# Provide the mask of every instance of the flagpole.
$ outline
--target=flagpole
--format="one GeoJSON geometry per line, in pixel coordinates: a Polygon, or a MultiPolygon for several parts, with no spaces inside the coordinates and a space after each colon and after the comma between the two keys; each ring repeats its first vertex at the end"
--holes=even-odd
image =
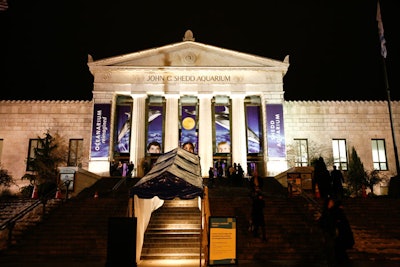
{"type": "Polygon", "coordinates": [[[385,87],[387,94],[387,98],[388,106],[390,121],[392,135],[392,139],[394,150],[396,165],[396,175],[400,180],[400,169],[398,152],[397,148],[395,135],[392,115],[391,100],[390,93],[390,89],[388,79],[387,69],[386,64],[386,60],[385,60],[387,55],[386,42],[384,35],[384,31],[381,13],[379,0],[377,2],[377,9],[376,18],[378,25],[378,32],[381,49],[381,53],[383,65],[383,70],[385,87]]]}
{"type": "Polygon", "coordinates": [[[394,128],[392,115],[391,100],[389,84],[388,79],[386,64],[386,61],[384,57],[382,57],[383,66],[384,76],[385,87],[387,94],[387,98],[388,106],[390,121],[392,136],[394,150],[396,165],[396,176],[398,176],[400,172],[400,167],[399,160],[398,151],[396,143],[395,133],[394,128]]]}

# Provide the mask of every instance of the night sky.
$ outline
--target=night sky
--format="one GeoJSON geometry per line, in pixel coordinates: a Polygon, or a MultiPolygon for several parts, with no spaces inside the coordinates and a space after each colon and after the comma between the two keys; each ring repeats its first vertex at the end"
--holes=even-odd
{"type": "Polygon", "coordinates": [[[186,30],[191,29],[197,42],[282,61],[289,54],[290,66],[284,80],[285,100],[388,100],[384,76],[386,66],[391,99],[400,100],[400,76],[398,72],[400,63],[399,23],[394,20],[400,16],[395,0],[380,0],[381,11],[388,53],[386,59],[381,57],[376,16],[377,2],[372,0],[305,0],[242,1],[238,3],[230,1],[200,1],[196,2],[152,1],[143,2],[123,0],[45,0],[41,1],[23,0],[8,0],[8,9],[0,11],[1,36],[0,40],[0,99],[27,100],[92,100],[93,79],[87,66],[87,54],[91,55],[96,60],[181,42],[186,30]]]}

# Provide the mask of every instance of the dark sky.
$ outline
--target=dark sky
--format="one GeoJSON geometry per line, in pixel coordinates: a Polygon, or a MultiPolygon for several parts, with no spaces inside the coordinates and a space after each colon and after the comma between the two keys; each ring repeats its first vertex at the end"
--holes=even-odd
{"type": "Polygon", "coordinates": [[[400,100],[400,75],[398,71],[400,63],[400,32],[397,19],[400,15],[396,0],[381,0],[380,4],[388,52],[386,60],[382,60],[378,35],[375,0],[326,0],[218,1],[176,2],[172,1],[151,1],[115,0],[111,1],[97,0],[8,0],[9,9],[0,12],[1,35],[0,40],[0,65],[2,69],[0,79],[0,99],[63,100],[90,100],[92,96],[92,77],[87,66],[87,54],[91,54],[95,60],[162,46],[182,41],[185,31],[191,29],[197,42],[282,61],[286,55],[290,55],[290,67],[284,79],[285,100],[388,100],[384,77],[384,65],[387,69],[391,100],[400,100]]]}

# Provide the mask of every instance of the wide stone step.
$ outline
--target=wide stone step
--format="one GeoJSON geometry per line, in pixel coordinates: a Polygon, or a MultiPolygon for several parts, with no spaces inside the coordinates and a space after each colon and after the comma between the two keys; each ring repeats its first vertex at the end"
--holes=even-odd
{"type": "Polygon", "coordinates": [[[200,234],[200,230],[198,229],[188,229],[172,230],[168,231],[162,230],[155,230],[149,229],[145,234],[145,238],[148,237],[155,237],[153,236],[162,237],[176,236],[179,237],[189,237],[196,236],[200,234]]]}
{"type": "Polygon", "coordinates": [[[200,214],[200,210],[196,208],[189,208],[175,207],[177,208],[171,207],[172,208],[166,207],[161,207],[154,212],[152,213],[157,214],[164,214],[170,212],[178,215],[182,213],[185,214],[200,214]]]}
{"type": "Polygon", "coordinates": [[[200,252],[198,253],[182,253],[184,252],[178,253],[163,253],[159,252],[161,253],[154,253],[142,254],[141,256],[141,260],[159,260],[163,259],[168,260],[168,259],[172,260],[191,259],[200,259],[200,252]]]}
{"type": "Polygon", "coordinates": [[[201,219],[201,213],[198,208],[198,200],[175,200],[165,201],[163,206],[161,207],[152,214],[150,221],[145,233],[141,256],[143,260],[150,259],[154,260],[161,259],[199,259],[200,255],[201,219]]]}
{"type": "Polygon", "coordinates": [[[198,209],[199,205],[199,202],[197,198],[196,199],[190,200],[182,200],[178,199],[170,200],[165,200],[163,206],[164,207],[193,207],[198,209]]]}
{"type": "Polygon", "coordinates": [[[175,238],[173,239],[162,239],[158,238],[158,239],[147,240],[146,244],[143,245],[143,248],[166,248],[164,247],[171,248],[175,248],[173,247],[179,248],[183,248],[198,247],[199,245],[199,238],[190,240],[180,239],[175,238]]]}

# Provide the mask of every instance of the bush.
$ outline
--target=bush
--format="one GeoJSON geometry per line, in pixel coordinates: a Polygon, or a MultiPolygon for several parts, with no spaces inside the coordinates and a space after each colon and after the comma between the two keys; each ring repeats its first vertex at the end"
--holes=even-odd
{"type": "Polygon", "coordinates": [[[22,197],[27,198],[31,198],[33,192],[34,186],[32,185],[27,185],[29,186],[25,186],[20,189],[20,194],[21,192],[22,197]]]}
{"type": "Polygon", "coordinates": [[[0,167],[0,186],[6,187],[10,187],[14,182],[12,176],[7,172],[9,171],[0,167]]]}

